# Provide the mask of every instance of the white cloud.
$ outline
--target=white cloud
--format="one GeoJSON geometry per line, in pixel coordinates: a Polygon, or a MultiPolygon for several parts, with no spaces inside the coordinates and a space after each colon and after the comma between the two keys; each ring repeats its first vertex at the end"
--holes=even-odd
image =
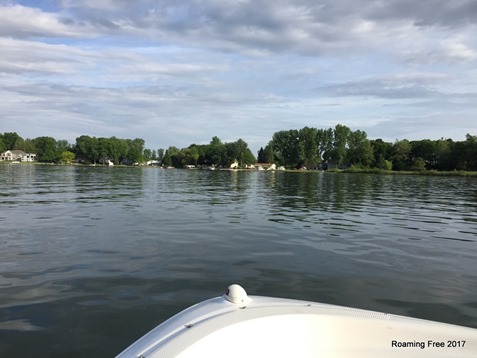
{"type": "Polygon", "coordinates": [[[61,14],[55,13],[49,13],[37,8],[27,7],[15,4],[16,5],[0,5],[0,36],[16,38],[43,37],[83,37],[91,35],[92,28],[86,24],[77,25],[70,20],[61,16],[61,14]]]}
{"type": "Polygon", "coordinates": [[[475,104],[477,45],[475,39],[477,11],[472,13],[474,1],[397,1],[378,2],[341,0],[316,2],[309,0],[248,1],[198,0],[178,1],[80,0],[62,0],[41,9],[43,1],[30,6],[7,2],[0,6],[0,102],[2,129],[28,136],[65,134],[70,140],[81,134],[143,137],[151,148],[188,145],[193,142],[208,142],[213,135],[226,138],[242,137],[257,149],[268,142],[274,131],[305,126],[328,127],[341,123],[356,129],[365,129],[370,136],[384,128],[393,137],[403,137],[405,119],[412,118],[411,131],[440,137],[453,132],[444,124],[445,118],[452,118],[460,132],[476,114],[475,104]],[[426,118],[439,118],[432,127],[426,118]]]}

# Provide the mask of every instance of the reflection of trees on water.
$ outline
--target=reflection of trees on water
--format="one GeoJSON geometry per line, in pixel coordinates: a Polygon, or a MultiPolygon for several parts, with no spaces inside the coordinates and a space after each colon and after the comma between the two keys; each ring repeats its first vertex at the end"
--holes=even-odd
{"type": "Polygon", "coordinates": [[[182,193],[182,200],[186,200],[189,202],[200,202],[209,205],[221,205],[243,203],[247,200],[249,191],[251,184],[250,176],[252,173],[245,172],[227,171],[191,170],[173,170],[168,172],[173,174],[173,178],[166,183],[167,189],[172,193],[182,193]]]}
{"type": "Polygon", "coordinates": [[[127,198],[140,198],[144,196],[144,184],[143,177],[145,168],[110,168],[102,167],[73,167],[74,173],[74,187],[77,194],[76,201],[121,201],[127,198]]]}
{"type": "Polygon", "coordinates": [[[449,219],[475,223],[477,183],[474,178],[383,175],[305,172],[291,173],[278,173],[264,173],[269,178],[259,180],[259,200],[265,200],[268,204],[270,221],[290,223],[297,221],[312,223],[338,223],[342,226],[360,223],[373,223],[380,222],[387,226],[434,232],[436,225],[441,225],[449,219]]]}
{"type": "Polygon", "coordinates": [[[271,184],[269,188],[272,193],[272,203],[277,207],[281,207],[296,210],[310,211],[311,210],[328,211],[332,210],[337,211],[348,211],[357,209],[370,193],[370,188],[373,184],[370,176],[331,174],[319,172],[300,172],[298,173],[275,173],[269,183],[271,184]]]}

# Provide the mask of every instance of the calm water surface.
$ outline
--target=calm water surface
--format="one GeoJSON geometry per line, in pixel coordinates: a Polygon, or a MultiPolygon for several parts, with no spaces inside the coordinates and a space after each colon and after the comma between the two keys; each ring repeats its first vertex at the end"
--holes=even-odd
{"type": "Polygon", "coordinates": [[[241,283],[250,294],[288,297],[363,308],[477,327],[477,178],[451,177],[382,176],[354,174],[162,170],[155,168],[64,167],[25,165],[1,165],[0,173],[0,356],[41,357],[106,357],[115,355],[139,337],[178,311],[201,300],[220,295],[230,283],[241,283]]]}

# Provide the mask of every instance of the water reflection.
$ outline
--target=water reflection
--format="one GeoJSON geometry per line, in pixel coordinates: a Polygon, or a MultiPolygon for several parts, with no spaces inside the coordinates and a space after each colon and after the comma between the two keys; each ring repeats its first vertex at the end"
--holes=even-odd
{"type": "Polygon", "coordinates": [[[0,355],[51,356],[84,356],[96,351],[98,356],[112,356],[136,338],[182,308],[220,293],[231,282],[243,283],[251,294],[292,297],[411,315],[477,327],[477,277],[475,271],[477,225],[477,180],[468,178],[455,178],[355,175],[309,172],[297,173],[166,170],[151,168],[20,166],[0,166],[0,213],[2,252],[0,264],[0,355]]]}
{"type": "Polygon", "coordinates": [[[81,167],[74,167],[73,175],[74,181],[74,188],[76,193],[75,200],[79,202],[118,201],[120,202],[127,198],[132,199],[141,198],[145,196],[144,190],[143,175],[146,169],[140,168],[119,168],[101,167],[97,168],[81,167]]]}

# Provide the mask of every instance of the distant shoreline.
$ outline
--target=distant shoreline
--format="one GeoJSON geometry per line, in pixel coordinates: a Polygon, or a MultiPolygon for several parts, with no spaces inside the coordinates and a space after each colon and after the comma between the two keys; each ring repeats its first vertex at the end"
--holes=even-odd
{"type": "MultiPolygon", "coordinates": [[[[388,175],[403,175],[426,176],[438,176],[471,177],[477,177],[477,171],[458,171],[460,170],[450,171],[424,170],[420,171],[389,171],[381,169],[364,169],[351,168],[347,169],[312,170],[293,169],[279,170],[275,171],[265,170],[259,172],[281,172],[304,173],[312,173],[321,172],[327,174],[365,174],[388,175]]],[[[15,162],[1,161],[0,165],[24,165],[47,166],[62,166],[82,167],[86,168],[90,167],[95,168],[144,168],[170,170],[192,170],[185,168],[175,168],[169,169],[156,166],[148,166],[140,165],[136,166],[124,165],[119,165],[111,166],[100,164],[93,165],[91,164],[61,164],[53,163],[31,162],[15,162]]],[[[229,169],[225,168],[217,171],[232,171],[249,172],[260,171],[253,169],[229,169]]],[[[205,169],[195,169],[198,170],[207,170],[205,169]]]]}

